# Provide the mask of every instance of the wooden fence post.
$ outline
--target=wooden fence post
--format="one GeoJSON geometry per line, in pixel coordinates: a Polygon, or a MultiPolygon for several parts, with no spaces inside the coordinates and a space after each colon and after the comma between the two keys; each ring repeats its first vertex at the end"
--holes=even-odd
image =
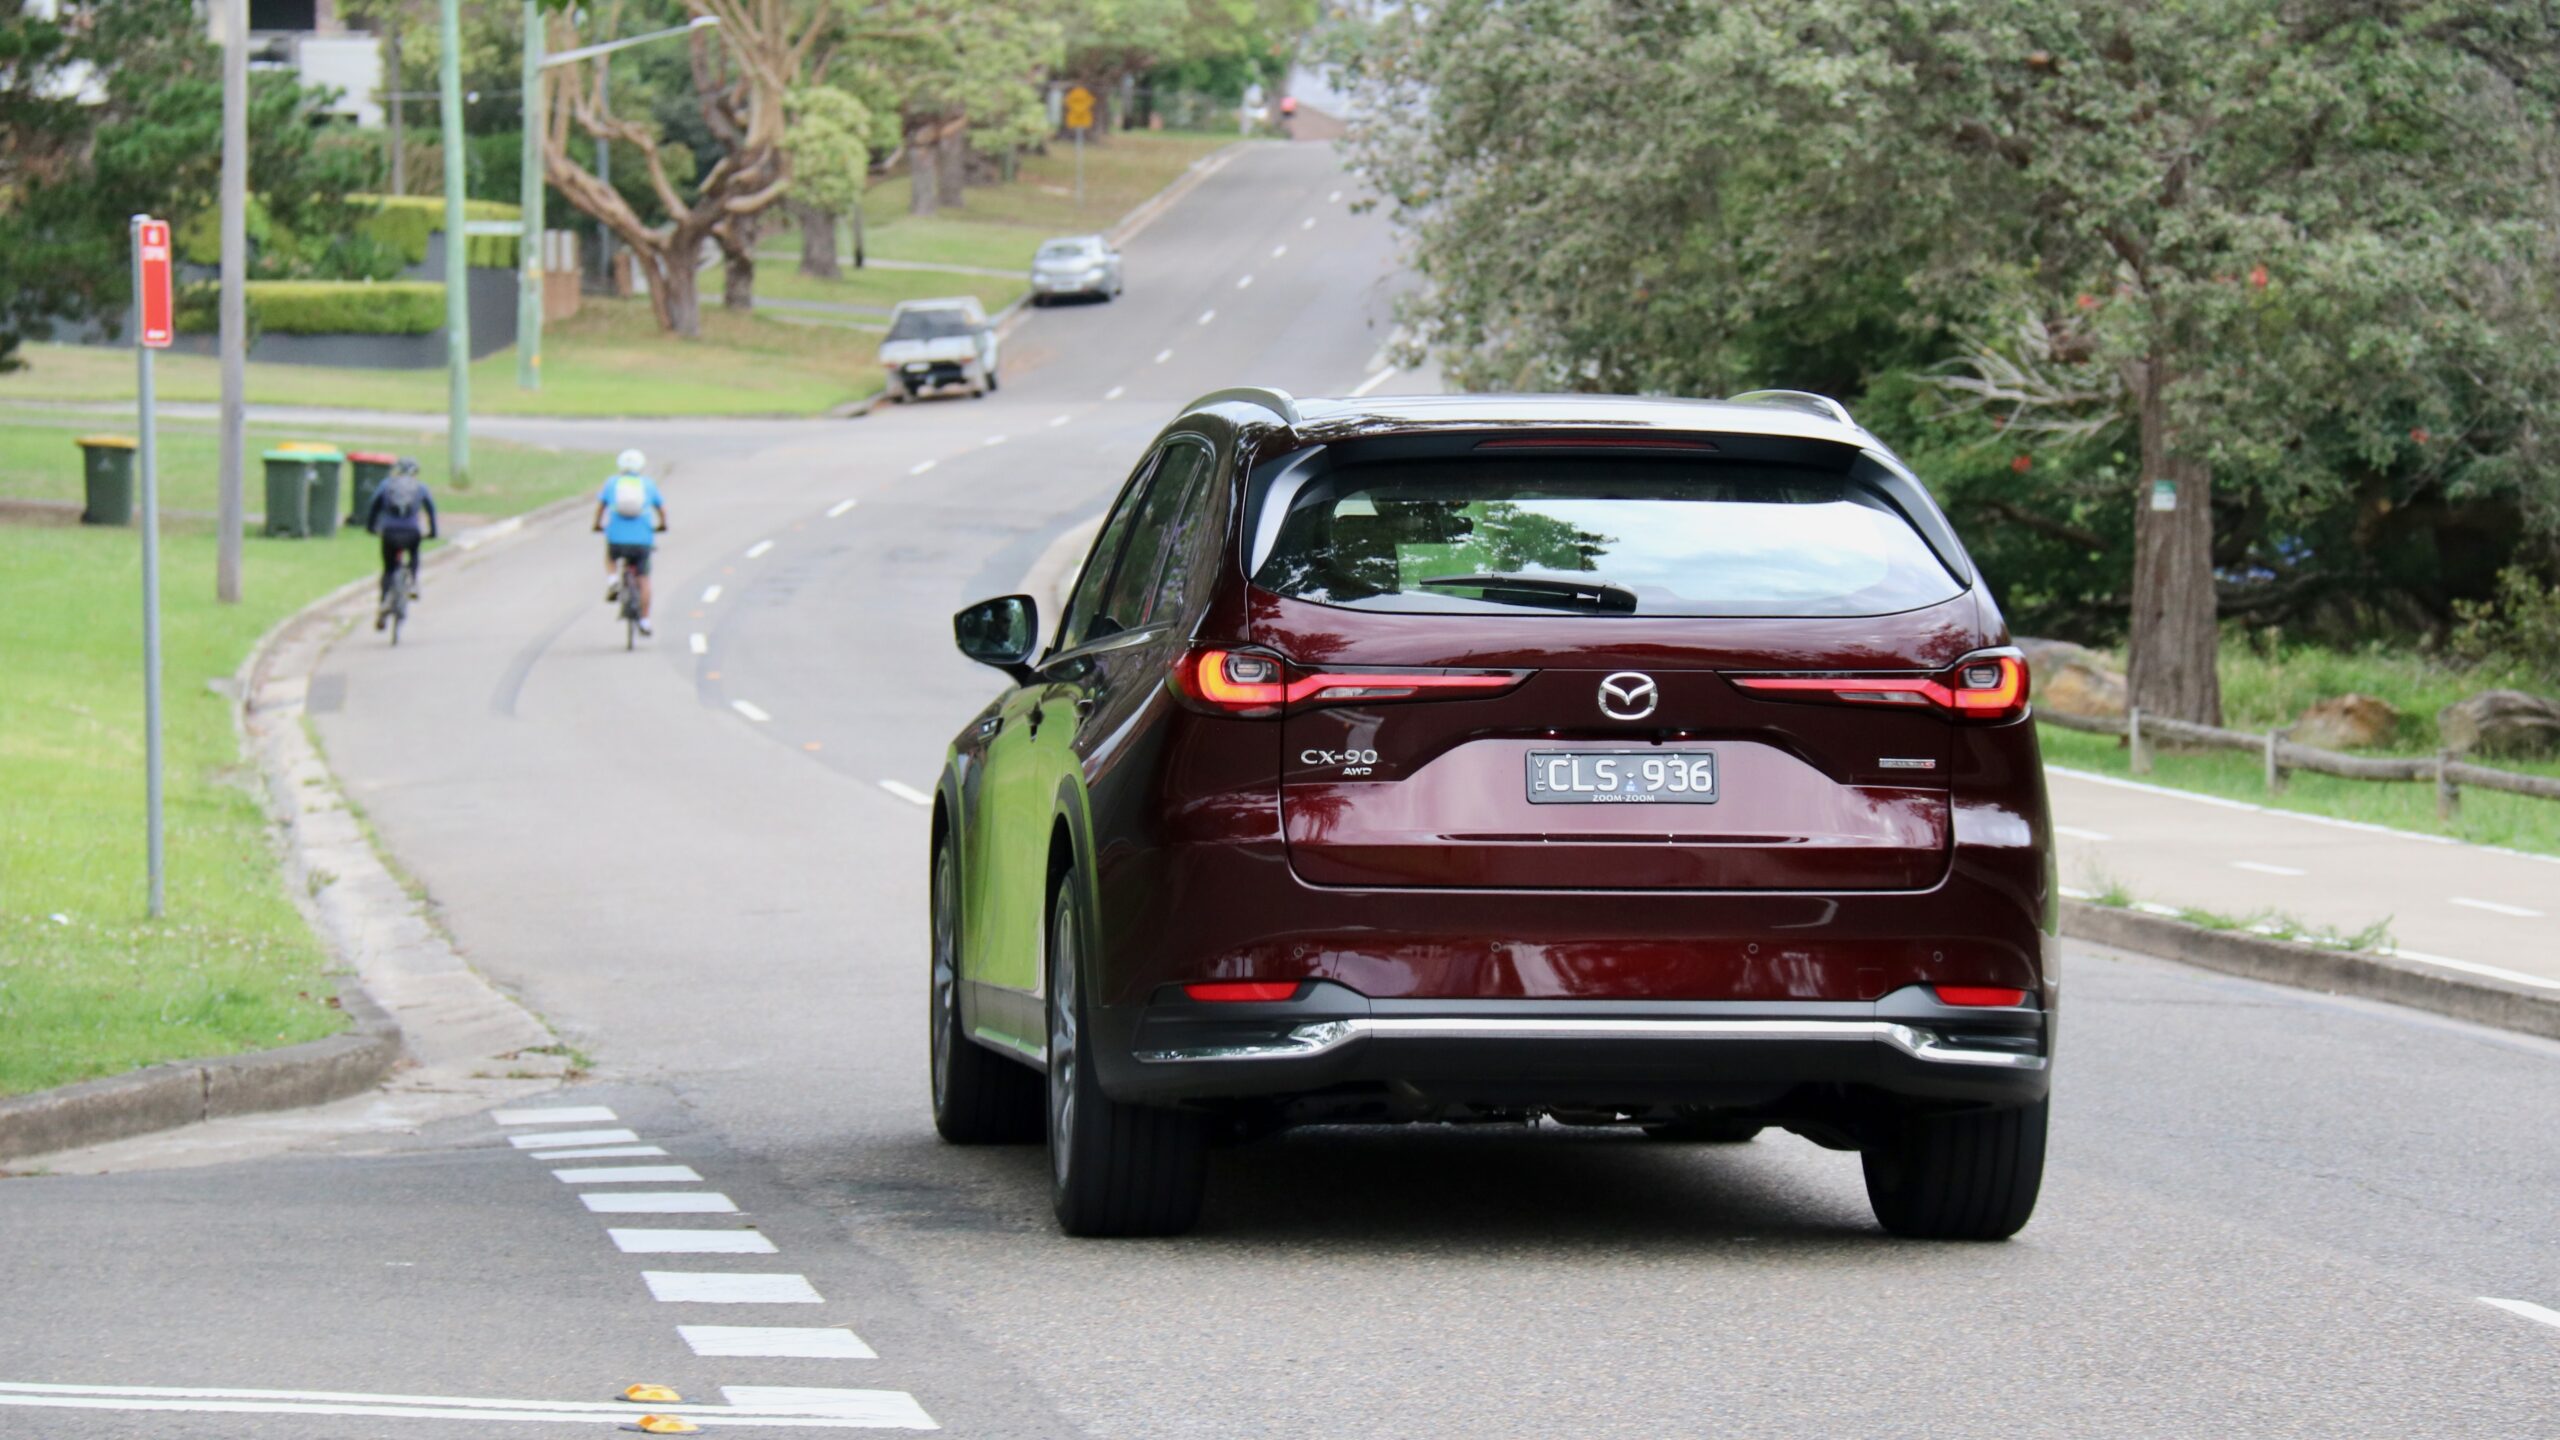
{"type": "Polygon", "coordinates": [[[2279,746],[2285,730],[2272,728],[2266,734],[2264,744],[2264,788],[2271,794],[2280,794],[2285,790],[2286,774],[2279,761],[2279,746]]]}
{"type": "Polygon", "coordinates": [[[2447,770],[2454,760],[2454,752],[2449,749],[2439,749],[2436,770],[2436,809],[2439,822],[2451,823],[2459,818],[2459,792],[2447,770]]]}
{"type": "Polygon", "coordinates": [[[2131,707],[2128,711],[2129,766],[2131,773],[2139,775],[2151,773],[2150,761],[2144,747],[2141,728],[2141,713],[2138,707],[2131,707]]]}

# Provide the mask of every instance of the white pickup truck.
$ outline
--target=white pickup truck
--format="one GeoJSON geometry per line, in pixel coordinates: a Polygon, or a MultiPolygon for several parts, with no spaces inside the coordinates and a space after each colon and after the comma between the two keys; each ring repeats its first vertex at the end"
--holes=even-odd
{"type": "Polygon", "coordinates": [[[971,395],[981,397],[998,389],[998,339],[979,300],[965,296],[900,302],[891,312],[889,329],[878,354],[886,373],[889,395],[904,403],[943,386],[965,385],[971,395]]]}

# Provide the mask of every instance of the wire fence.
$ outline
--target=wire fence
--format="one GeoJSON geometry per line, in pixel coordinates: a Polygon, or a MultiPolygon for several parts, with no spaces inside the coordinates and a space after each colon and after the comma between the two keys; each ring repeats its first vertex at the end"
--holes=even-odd
{"type": "Polygon", "coordinates": [[[2459,814],[2460,790],[2466,787],[2560,801],[2560,777],[2508,771],[2462,761],[2449,748],[2429,757],[2373,757],[2328,750],[2291,741],[2285,728],[2251,733],[2144,714],[2137,706],[2121,718],[2081,716],[2038,710],[2039,721],[2075,731],[2119,736],[2128,740],[2130,769],[2137,774],[2151,773],[2151,746],[2155,741],[2256,753],[2263,757],[2265,783],[2269,793],[2282,793],[2290,771],[2299,770],[2356,780],[2434,784],[2438,817],[2449,822],[2459,814]]]}

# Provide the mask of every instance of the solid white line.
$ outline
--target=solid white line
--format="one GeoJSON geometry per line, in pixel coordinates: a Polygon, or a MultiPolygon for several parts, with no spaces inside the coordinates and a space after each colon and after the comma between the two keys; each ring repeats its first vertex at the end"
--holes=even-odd
{"type": "Polygon", "coordinates": [[[1353,398],[1365,397],[1374,391],[1387,380],[1400,373],[1397,367],[1390,366],[1375,373],[1352,390],[1350,394],[1353,398]]]}
{"type": "Polygon", "coordinates": [[[769,538],[758,542],[747,549],[744,553],[744,558],[753,559],[760,558],[774,548],[775,542],[769,538]]]}
{"type": "Polygon", "coordinates": [[[607,1233],[621,1252],[639,1254],[672,1253],[776,1254],[776,1247],[769,1238],[756,1231],[740,1229],[639,1229],[609,1228],[607,1233]]]}
{"type": "Polygon", "coordinates": [[[620,1145],[558,1150],[535,1151],[531,1158],[543,1161],[582,1159],[664,1157],[667,1153],[663,1148],[653,1145],[620,1145]]]}
{"type": "Polygon", "coordinates": [[[2560,864],[2560,855],[2543,854],[2499,846],[2475,844],[2447,836],[2410,831],[2388,826],[2260,805],[2156,785],[2048,763],[2046,773],[2111,787],[2239,811],[2275,816],[2309,823],[2439,845],[2463,845],[2475,850],[2548,864],[2560,864]]]}
{"type": "Polygon", "coordinates": [[[912,476],[920,476],[930,471],[936,467],[939,461],[932,459],[927,459],[911,467],[908,473],[912,476]]]}
{"type": "Polygon", "coordinates": [[[2555,1310],[2526,1301],[2483,1296],[2479,1297],[2482,1302],[2528,1319],[2560,1328],[2560,1310],[2555,1310]]]}
{"type": "Polygon", "coordinates": [[[701,633],[696,632],[689,634],[689,650],[696,655],[702,655],[707,653],[708,646],[707,637],[701,633]]]}
{"type": "Polygon", "coordinates": [[[722,1394],[732,1405],[745,1409],[791,1411],[865,1420],[876,1425],[921,1429],[939,1428],[907,1392],[750,1385],[723,1385],[722,1394]]]}
{"type": "Polygon", "coordinates": [[[985,438],[982,442],[983,446],[989,448],[1000,446],[1006,443],[1009,437],[1003,434],[998,434],[985,438]]]}
{"type": "Polygon", "coordinates": [[[1339,189],[1329,192],[1327,199],[1327,204],[1340,203],[1342,193],[1339,189]]]}
{"type": "Polygon", "coordinates": [[[803,1275],[793,1274],[645,1271],[641,1272],[654,1298],[662,1302],[728,1304],[818,1304],[824,1301],[803,1275]]]}
{"type": "Polygon", "coordinates": [[[2516,918],[2542,918],[2543,912],[2525,907],[2505,903],[2460,896],[2449,897],[2451,904],[2516,918]]]}
{"type": "Polygon", "coordinates": [[[1125,385],[1114,385],[1103,397],[1105,401],[1114,401],[1122,397],[1125,393],[1126,389],[1125,385]]]}
{"type": "Polygon", "coordinates": [[[2113,837],[2105,833],[2078,827],[2057,824],[2052,827],[2055,834],[2063,837],[2096,842],[2109,841],[2113,837]]]}
{"type": "Polygon", "coordinates": [[[1050,428],[1062,427],[1070,423],[1072,417],[1066,414],[1062,414],[1052,418],[1048,423],[1050,428]]]}
{"type": "Polygon", "coordinates": [[[2560,990],[2560,980],[2398,947],[2393,947],[2382,952],[2397,958],[2544,989],[2560,990]]]}
{"type": "Polygon", "coordinates": [[[702,1177],[689,1166],[668,1165],[664,1166],[617,1166],[556,1169],[552,1172],[556,1179],[568,1184],[598,1183],[699,1183],[702,1177]]]}
{"type": "Polygon", "coordinates": [[[676,1330],[697,1356],[712,1358],[782,1358],[877,1359],[876,1353],[850,1330],[839,1327],[744,1327],[679,1325],[676,1330]]]}
{"type": "Polygon", "coordinates": [[[883,780],[879,782],[880,788],[896,797],[920,806],[929,806],[932,801],[932,795],[897,780],[883,780]]]}
{"type": "Polygon", "coordinates": [[[2301,877],[2307,875],[2307,871],[2299,868],[2253,861],[2231,861],[2230,867],[2261,874],[2284,877],[2301,877]]]}
{"type": "Polygon", "coordinates": [[[856,507],[859,501],[850,497],[831,507],[824,513],[826,518],[838,518],[856,507]]]}
{"type": "Polygon", "coordinates": [[[1288,248],[1286,243],[1275,245],[1270,256],[1275,259],[1285,256],[1288,248]]]}
{"type": "MultiPolygon", "coordinates": [[[[420,1404],[221,1399],[119,1398],[83,1395],[0,1393],[0,1407],[163,1413],[295,1415],[530,1423],[564,1423],[620,1427],[640,1413],[628,1402],[611,1402],[611,1408],[511,1408],[560,1402],[447,1402],[420,1404]]],[[[939,1429],[928,1419],[923,1425],[907,1419],[877,1419],[843,1410],[814,1415],[777,1415],[712,1407],[656,1406],[651,1413],[682,1416],[707,1426],[752,1425],[770,1428],[849,1429],[939,1429]]]]}
{"type": "Polygon", "coordinates": [[[1154,363],[1161,365],[1169,361],[1173,353],[1172,349],[1168,348],[1160,351],[1154,358],[1154,363]]]}
{"type": "Polygon", "coordinates": [[[602,1106],[563,1106],[559,1107],[495,1110],[491,1115],[493,1122],[502,1125],[611,1122],[619,1118],[613,1110],[602,1106]]]}
{"type": "Polygon", "coordinates": [[[733,709],[749,720],[759,723],[769,722],[772,718],[770,714],[752,702],[744,699],[734,699],[731,703],[733,709]]]}
{"type": "Polygon", "coordinates": [[[517,1134],[509,1137],[510,1144],[516,1149],[534,1149],[578,1145],[603,1145],[636,1142],[639,1136],[629,1129],[594,1130],[517,1134]]]}
{"type": "Polygon", "coordinates": [[[1235,289],[1242,290],[1250,288],[1254,280],[1254,276],[1248,272],[1238,280],[1235,289]]]}
{"type": "Polygon", "coordinates": [[[702,603],[707,604],[716,603],[722,594],[723,588],[720,584],[713,584],[706,587],[702,595],[702,603]]]}
{"type": "Polygon", "coordinates": [[[737,1207],[726,1195],[716,1192],[582,1192],[580,1198],[590,1213],[643,1214],[714,1213],[737,1213],[737,1207]]]}
{"type": "Polygon", "coordinates": [[[1198,320],[1199,325],[1205,326],[1211,323],[1217,314],[1213,307],[1203,311],[1198,320]]]}

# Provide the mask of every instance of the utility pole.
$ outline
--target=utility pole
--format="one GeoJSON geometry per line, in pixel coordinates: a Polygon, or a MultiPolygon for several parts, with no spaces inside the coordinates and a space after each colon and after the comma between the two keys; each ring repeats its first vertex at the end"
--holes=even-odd
{"type": "Polygon", "coordinates": [[[391,194],[407,195],[406,138],[403,92],[404,70],[398,18],[394,16],[391,21],[385,43],[389,83],[385,92],[388,108],[388,126],[391,151],[389,168],[391,194]]]}
{"type": "Polygon", "coordinates": [[[539,391],[544,297],[544,146],[540,128],[546,120],[543,98],[543,21],[540,0],[524,0],[523,74],[522,79],[521,234],[519,242],[520,289],[517,341],[519,389],[539,391]]]}
{"type": "Polygon", "coordinates": [[[220,172],[218,343],[221,390],[217,557],[217,600],[223,604],[238,604],[242,593],[242,537],[245,526],[244,484],[245,446],[245,214],[247,179],[247,0],[216,0],[223,18],[221,167],[220,172]]]}
{"type": "MultiPolygon", "coordinates": [[[[597,225],[599,272],[603,287],[608,294],[614,293],[612,262],[615,234],[609,226],[597,225]]],[[[611,188],[611,141],[599,138],[596,142],[595,171],[598,181],[611,188]]],[[[609,93],[610,57],[601,55],[597,57],[598,71],[598,109],[605,114],[611,114],[609,93]]]]}
{"type": "Polygon", "coordinates": [[[459,0],[441,0],[440,72],[441,138],[446,205],[445,242],[449,383],[448,476],[456,489],[468,485],[469,437],[470,354],[465,187],[466,150],[464,146],[460,52],[459,0]]]}

